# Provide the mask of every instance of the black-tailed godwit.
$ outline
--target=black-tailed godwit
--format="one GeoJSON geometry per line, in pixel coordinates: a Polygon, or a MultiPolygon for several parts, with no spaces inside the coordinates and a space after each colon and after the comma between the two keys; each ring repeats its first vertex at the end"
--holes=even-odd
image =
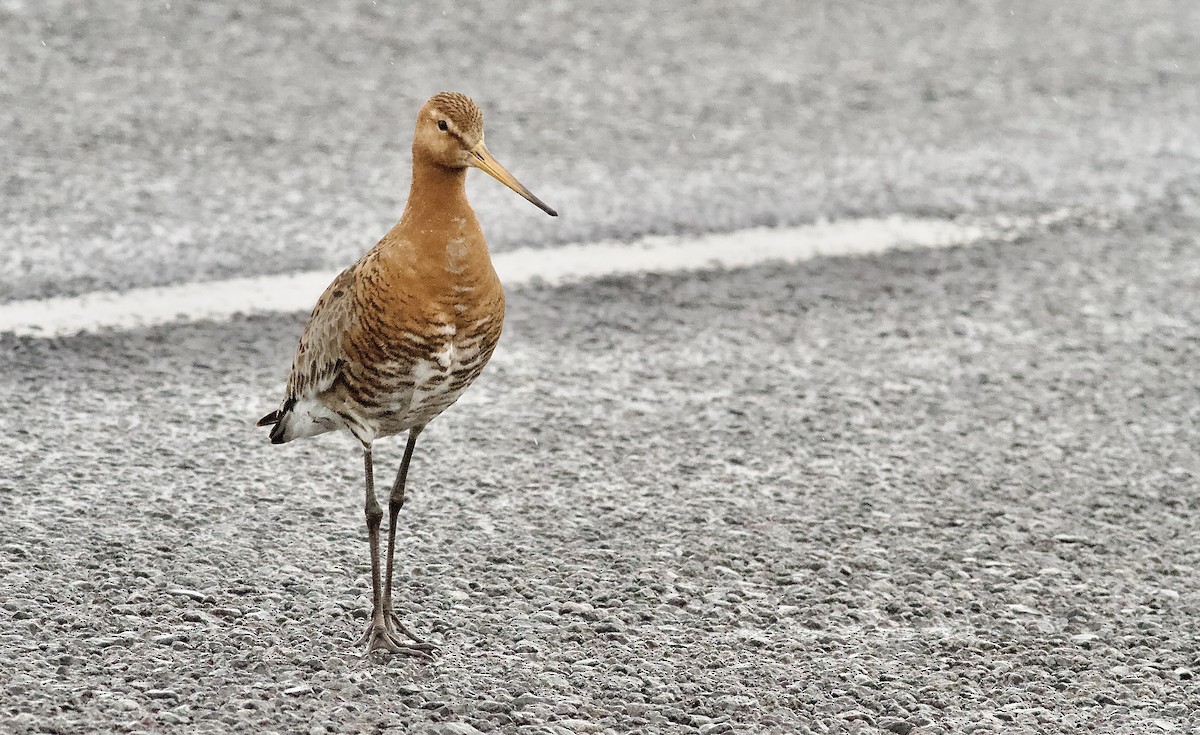
{"type": "Polygon", "coordinates": [[[416,441],[426,424],[453,404],[484,368],[499,340],[505,309],[504,293],[491,262],[485,238],[464,191],[467,168],[480,168],[552,216],[558,214],[530,192],[493,158],[484,144],[482,113],[473,101],[460,93],[440,93],[429,100],[419,111],[412,150],[412,184],[404,215],[377,245],[333,280],[318,301],[300,338],[281,407],[258,421],[258,426],[271,426],[270,439],[275,444],[345,428],[362,444],[365,469],[365,510],[372,569],[373,612],[360,642],[370,652],[377,649],[425,656],[432,647],[412,635],[392,609],[393,564],[397,517],[404,502],[406,478],[416,441]],[[407,445],[390,495],[386,574],[381,585],[379,534],[383,513],[373,488],[372,444],[376,439],[407,432],[407,445]]]}

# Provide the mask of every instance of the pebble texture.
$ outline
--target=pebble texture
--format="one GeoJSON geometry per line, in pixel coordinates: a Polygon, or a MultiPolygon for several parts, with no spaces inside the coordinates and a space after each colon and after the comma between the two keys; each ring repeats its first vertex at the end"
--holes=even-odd
{"type": "MultiPolygon", "coordinates": [[[[398,610],[413,627],[443,644],[436,661],[362,656],[349,644],[364,624],[370,593],[357,450],[342,436],[271,447],[250,424],[277,392],[301,316],[52,341],[0,340],[0,728],[15,732],[212,732],[827,733],[1192,732],[1200,706],[1200,546],[1197,542],[1200,280],[1195,219],[1164,209],[1102,227],[1075,222],[1018,242],[691,276],[638,278],[511,293],[509,331],[482,382],[422,436],[402,517],[398,610]]],[[[393,466],[402,447],[396,442],[376,454],[393,466]]]]}
{"type": "MultiPolygon", "coordinates": [[[[472,198],[496,248],[880,214],[973,215],[1080,212],[1030,236],[963,249],[513,291],[505,339],[480,382],[421,438],[400,532],[398,609],[412,627],[443,645],[435,661],[362,656],[350,644],[363,628],[370,594],[357,449],[343,436],[272,448],[251,425],[277,398],[304,316],[274,316],[51,341],[0,336],[0,733],[629,733],[1193,733],[1200,725],[1200,459],[1200,185],[1200,17],[1193,1],[1033,3],[905,2],[882,5],[700,0],[689,5],[540,3],[516,12],[507,3],[45,3],[0,1],[0,300],[347,264],[399,216],[413,112],[432,91],[455,87],[475,95],[489,116],[489,147],[564,217],[552,221],[495,184],[473,182],[472,198]]],[[[397,443],[377,447],[383,477],[401,456],[397,443]]]]}
{"type": "Polygon", "coordinates": [[[436,91],[455,88],[473,95],[485,111],[490,148],[522,181],[564,216],[554,221],[481,174],[472,174],[471,197],[496,249],[669,233],[692,233],[863,216],[1037,213],[1060,206],[1125,211],[1193,187],[1200,150],[1200,4],[1190,0],[1083,0],[1013,3],[907,0],[885,3],[694,0],[687,3],[467,2],[150,2],[128,0],[88,3],[0,0],[0,300],[343,266],[373,244],[399,217],[408,188],[410,136],[417,108],[436,91]]]}

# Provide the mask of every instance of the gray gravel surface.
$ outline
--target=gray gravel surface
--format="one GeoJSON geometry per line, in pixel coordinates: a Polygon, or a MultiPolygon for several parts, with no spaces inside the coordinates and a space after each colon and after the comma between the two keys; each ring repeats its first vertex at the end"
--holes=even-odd
{"type": "MultiPolygon", "coordinates": [[[[495,185],[471,191],[495,248],[879,214],[987,216],[1066,209],[1087,214],[1021,238],[962,249],[512,291],[506,337],[481,381],[422,437],[402,518],[398,609],[414,628],[443,644],[435,661],[362,656],[350,644],[364,626],[370,591],[357,449],[343,436],[273,447],[249,424],[277,400],[302,314],[52,340],[0,338],[0,732],[714,733],[1192,733],[1200,710],[1200,379],[1200,12],[1195,2],[946,3],[696,3],[653,10],[639,4],[443,7],[415,4],[46,3],[0,0],[0,300],[346,264],[379,236],[400,211],[412,112],[438,88],[463,88],[485,105],[491,149],[565,217],[552,221],[495,185]]],[[[381,443],[378,461],[394,467],[401,447],[381,443]]]]}
{"type": "Polygon", "coordinates": [[[1200,703],[1200,545],[1198,540],[1200,286],[1194,219],[1166,210],[1107,228],[1068,226],[1014,243],[701,275],[628,279],[511,294],[511,326],[493,365],[467,397],[423,436],[402,521],[399,608],[411,625],[444,644],[436,661],[361,657],[349,642],[364,624],[369,592],[357,449],[342,436],[271,448],[248,422],[271,402],[302,318],[263,318],[65,341],[0,341],[0,507],[4,508],[0,569],[0,719],[10,731],[94,731],[405,732],[425,723],[524,733],[638,732],[1191,732],[1200,703]]]}
{"type": "Polygon", "coordinates": [[[486,111],[490,147],[529,187],[564,214],[553,221],[490,181],[474,187],[472,197],[496,249],[652,233],[708,231],[875,214],[947,214],[1040,211],[1054,206],[1131,210],[1195,189],[1195,161],[1200,158],[1200,4],[1190,0],[1034,2],[796,2],[792,0],[569,3],[234,2],[47,2],[0,0],[0,300],[319,267],[339,268],[375,241],[397,219],[408,184],[408,150],[416,108],[436,90],[457,88],[474,96],[486,111]]]}

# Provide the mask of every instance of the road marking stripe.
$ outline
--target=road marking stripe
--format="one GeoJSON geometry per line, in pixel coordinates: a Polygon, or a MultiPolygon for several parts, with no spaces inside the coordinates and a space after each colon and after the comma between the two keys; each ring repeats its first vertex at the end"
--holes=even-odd
{"type": "MultiPolygon", "coordinates": [[[[978,225],[964,225],[945,220],[892,217],[821,223],[786,229],[761,228],[695,237],[649,237],[632,243],[606,242],[541,249],[521,249],[494,255],[494,264],[503,283],[510,287],[537,282],[558,285],[608,276],[739,268],[772,261],[794,263],[822,256],[864,256],[901,248],[936,248],[968,244],[983,238],[989,231],[978,225]]],[[[239,314],[308,311],[336,274],[332,270],[134,289],[121,292],[94,292],[78,296],[0,303],[0,331],[30,336],[54,337],[110,330],[122,330],[198,320],[227,320],[239,314]]]]}

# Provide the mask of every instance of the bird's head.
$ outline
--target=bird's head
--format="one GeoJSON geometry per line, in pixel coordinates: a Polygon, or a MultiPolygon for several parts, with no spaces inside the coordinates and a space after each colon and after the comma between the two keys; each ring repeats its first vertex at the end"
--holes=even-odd
{"type": "Polygon", "coordinates": [[[448,168],[460,169],[468,167],[479,168],[537,206],[551,216],[557,216],[557,212],[548,206],[526,188],[491,155],[484,143],[483,116],[477,105],[467,96],[454,92],[442,92],[429,99],[422,108],[418,116],[413,146],[414,160],[422,160],[448,168]]]}

